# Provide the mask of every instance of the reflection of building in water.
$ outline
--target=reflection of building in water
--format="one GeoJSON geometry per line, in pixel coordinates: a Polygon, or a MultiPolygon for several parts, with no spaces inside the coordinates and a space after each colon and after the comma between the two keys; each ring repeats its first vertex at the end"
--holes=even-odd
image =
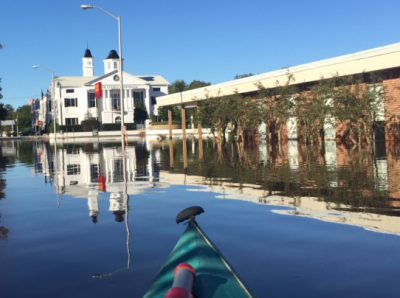
{"type": "Polygon", "coordinates": [[[93,223],[97,223],[97,218],[99,214],[99,210],[98,197],[99,194],[97,190],[91,189],[90,188],[88,195],[88,203],[89,215],[92,219],[93,223]]]}
{"type": "MultiPolygon", "coordinates": [[[[260,204],[288,207],[293,208],[290,210],[276,210],[275,213],[307,217],[328,222],[346,224],[361,227],[367,230],[378,232],[400,235],[400,217],[395,216],[378,214],[367,212],[356,212],[352,211],[352,206],[327,202],[315,197],[289,197],[276,194],[268,195],[267,191],[257,185],[247,184],[240,184],[221,180],[218,184],[208,185],[203,188],[188,189],[191,191],[200,191],[213,192],[222,194],[216,197],[220,199],[240,200],[260,204]]],[[[190,176],[162,171],[161,176],[163,181],[169,184],[177,184],[185,182],[186,185],[199,186],[205,186],[207,183],[204,177],[198,176],[190,176]]]]}
{"type": "Polygon", "coordinates": [[[387,173],[388,193],[391,198],[396,198],[398,201],[392,201],[392,206],[396,207],[400,207],[400,182],[399,184],[400,176],[400,155],[399,153],[400,147],[398,144],[397,147],[393,146],[388,146],[387,169],[387,173]]]}
{"type": "Polygon", "coordinates": [[[4,157],[15,157],[17,154],[17,149],[16,147],[17,143],[13,141],[6,141],[2,140],[0,144],[1,156],[4,157]]]}
{"type": "Polygon", "coordinates": [[[110,194],[109,205],[109,211],[112,212],[115,216],[115,221],[120,222],[124,221],[124,216],[127,205],[126,207],[127,200],[124,196],[123,192],[115,192],[110,194]]]}
{"type": "Polygon", "coordinates": [[[106,191],[110,193],[109,200],[109,211],[113,213],[117,222],[123,220],[126,207],[127,196],[141,193],[150,188],[162,186],[159,181],[159,164],[160,153],[156,151],[149,152],[145,143],[139,143],[134,146],[128,146],[123,153],[121,147],[109,145],[105,146],[96,144],[97,148],[92,144],[87,144],[83,146],[71,145],[59,148],[54,156],[49,147],[42,143],[36,149],[36,156],[35,167],[44,167],[47,171],[41,171],[49,174],[54,181],[56,193],[74,197],[87,199],[89,214],[93,222],[97,222],[99,214],[99,191],[106,191]],[[57,171],[49,171],[56,165],[57,171]]]}
{"type": "MultiPolygon", "coordinates": [[[[69,146],[61,148],[56,152],[58,173],[55,185],[58,193],[88,199],[89,214],[95,220],[99,219],[99,201],[103,197],[110,201],[109,211],[119,220],[124,217],[125,206],[121,205],[121,193],[129,195],[139,194],[153,187],[163,187],[168,184],[211,185],[209,190],[224,194],[224,198],[240,199],[255,202],[296,208],[296,214],[318,218],[322,220],[343,222],[391,233],[398,233],[397,229],[400,225],[386,224],[398,220],[387,207],[396,205],[396,200],[385,200],[386,189],[389,195],[395,195],[394,189],[395,181],[390,175],[397,177],[400,173],[393,165],[399,160],[391,155],[386,158],[381,155],[379,161],[373,159],[370,154],[356,155],[350,151],[327,142],[324,150],[311,154],[294,141],[276,153],[266,144],[259,145],[258,158],[263,161],[263,166],[257,168],[251,174],[258,177],[246,177],[244,183],[231,183],[229,177],[208,179],[195,172],[205,173],[204,163],[198,164],[200,169],[190,168],[190,163],[195,163],[194,158],[189,156],[189,174],[178,174],[176,168],[173,174],[165,171],[160,172],[161,159],[167,157],[169,148],[162,144],[140,143],[127,147],[125,155],[118,146],[102,145],[95,149],[88,145],[82,146],[69,146]],[[300,196],[298,200],[288,197],[279,197],[269,196],[290,187],[289,193],[300,196]],[[269,175],[270,162],[273,158],[276,163],[273,168],[279,175],[269,175]],[[107,191],[110,195],[96,197],[96,190],[107,191]],[[254,185],[262,176],[266,183],[264,187],[254,185]],[[354,182],[360,183],[354,190],[344,184],[354,182]],[[287,181],[280,180],[285,175],[294,175],[287,181]],[[279,174],[281,162],[287,168],[279,174]],[[318,199],[327,192],[331,192],[326,199],[318,199]],[[352,200],[352,195],[360,195],[352,200]],[[375,190],[378,195],[377,200],[374,194],[375,190]],[[309,166],[315,167],[310,171],[309,166]]],[[[44,164],[47,157],[50,170],[53,164],[48,147],[44,146],[40,161],[44,164]]],[[[228,175],[231,168],[228,164],[221,172],[228,175]]],[[[167,158],[164,162],[164,166],[168,164],[167,158]]]]}
{"type": "Polygon", "coordinates": [[[298,144],[297,140],[292,140],[292,139],[288,141],[288,157],[289,167],[294,170],[296,170],[299,168],[298,149],[298,144]]]}

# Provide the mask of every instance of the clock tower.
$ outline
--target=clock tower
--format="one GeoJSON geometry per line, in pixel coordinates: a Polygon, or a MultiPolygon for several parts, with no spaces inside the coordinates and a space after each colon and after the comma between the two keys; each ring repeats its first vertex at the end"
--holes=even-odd
{"type": "Polygon", "coordinates": [[[84,55],[83,59],[82,57],[83,76],[86,77],[93,77],[94,75],[94,71],[93,58],[90,50],[88,49],[86,49],[84,55]]]}

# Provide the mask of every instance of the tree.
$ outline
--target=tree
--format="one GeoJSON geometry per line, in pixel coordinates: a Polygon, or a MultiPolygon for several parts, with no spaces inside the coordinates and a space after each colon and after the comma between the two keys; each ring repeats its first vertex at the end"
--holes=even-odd
{"type": "Polygon", "coordinates": [[[258,87],[260,96],[263,100],[261,111],[261,119],[265,122],[267,130],[267,141],[275,144],[281,141],[280,131],[282,126],[285,125],[289,117],[295,113],[294,109],[296,100],[294,96],[297,92],[297,90],[291,83],[294,79],[292,74],[288,74],[287,80],[284,85],[280,85],[278,82],[274,88],[267,88],[260,84],[258,87]]]}
{"type": "Polygon", "coordinates": [[[18,108],[17,108],[16,112],[18,119],[18,123],[19,131],[24,135],[29,134],[32,130],[32,115],[31,106],[29,105],[24,105],[18,108]]]}
{"type": "MultiPolygon", "coordinates": [[[[343,78],[340,86],[335,87],[333,95],[333,99],[335,104],[334,114],[338,121],[345,124],[345,128],[343,132],[340,136],[342,142],[348,144],[354,145],[358,144],[360,145],[364,142],[369,145],[373,142],[373,127],[376,115],[379,111],[379,104],[378,99],[383,97],[382,90],[377,88],[377,84],[367,85],[363,83],[362,76],[352,76],[347,78],[343,78]]],[[[379,78],[373,78],[372,81],[379,81],[379,78]]]]}
{"type": "Polygon", "coordinates": [[[211,85],[211,83],[198,80],[194,80],[188,84],[183,80],[175,80],[169,87],[169,94],[171,94],[185,91],[203,87],[211,85]]]}
{"type": "Polygon", "coordinates": [[[16,115],[14,109],[10,104],[6,104],[0,103],[0,120],[12,120],[16,118],[16,115]]]}
{"type": "MultiPolygon", "coordinates": [[[[194,80],[188,84],[183,80],[177,80],[172,83],[171,84],[168,89],[169,90],[169,94],[172,94],[185,91],[203,87],[211,85],[211,83],[198,80],[194,80]]],[[[168,119],[168,113],[167,115],[168,108],[166,107],[160,107],[159,110],[158,115],[158,119],[163,121],[167,121],[168,119]]],[[[174,121],[181,121],[181,112],[179,108],[177,107],[173,107],[172,110],[172,117],[174,121]]]]}
{"type": "Polygon", "coordinates": [[[251,73],[244,73],[246,74],[242,74],[236,75],[234,76],[234,80],[243,78],[252,76],[255,74],[251,73]]]}
{"type": "Polygon", "coordinates": [[[135,104],[134,115],[134,119],[135,123],[140,124],[144,123],[145,120],[149,119],[149,116],[146,108],[143,102],[136,102],[135,104]]]}
{"type": "MultiPolygon", "coordinates": [[[[327,80],[321,79],[317,84],[311,87],[309,91],[303,93],[297,97],[297,113],[296,113],[299,124],[299,138],[307,144],[314,143],[322,144],[324,136],[324,126],[329,120],[333,120],[332,115],[334,114],[333,97],[334,87],[336,83],[336,78],[327,80]]],[[[335,127],[335,123],[330,123],[332,127],[335,127]]]]}
{"type": "Polygon", "coordinates": [[[187,90],[189,90],[199,88],[211,85],[211,83],[210,82],[206,82],[198,80],[194,80],[188,85],[187,90]]]}
{"type": "Polygon", "coordinates": [[[186,89],[187,91],[188,86],[184,80],[176,80],[170,85],[169,85],[168,89],[168,93],[171,94],[185,91],[186,89]]]}

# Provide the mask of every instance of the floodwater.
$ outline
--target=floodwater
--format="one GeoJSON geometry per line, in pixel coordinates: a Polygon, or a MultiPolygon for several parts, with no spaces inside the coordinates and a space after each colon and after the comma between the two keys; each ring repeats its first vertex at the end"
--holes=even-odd
{"type": "Polygon", "coordinates": [[[400,297],[398,278],[400,274],[400,154],[398,148],[387,148],[382,144],[369,150],[341,148],[329,142],[322,148],[304,147],[293,141],[279,148],[272,148],[264,144],[244,149],[234,143],[219,147],[211,141],[188,140],[187,142],[131,142],[123,153],[119,144],[98,143],[53,145],[37,142],[0,142],[0,297],[142,297],[185,227],[175,223],[175,216],[181,209],[194,205],[201,205],[206,212],[198,217],[199,224],[221,251],[247,286],[256,297],[400,297]]]}

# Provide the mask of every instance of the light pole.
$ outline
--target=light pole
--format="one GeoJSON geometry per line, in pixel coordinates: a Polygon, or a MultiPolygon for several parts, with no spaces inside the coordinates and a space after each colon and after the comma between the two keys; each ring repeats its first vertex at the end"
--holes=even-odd
{"type": "Polygon", "coordinates": [[[35,69],[41,68],[45,69],[51,73],[52,77],[51,91],[52,103],[52,112],[53,120],[54,136],[54,140],[56,143],[56,115],[55,111],[56,107],[55,94],[55,90],[54,81],[55,77],[54,70],[38,65],[33,65],[32,67],[35,69]]]}
{"type": "Polygon", "coordinates": [[[97,9],[116,20],[118,24],[118,36],[119,58],[119,62],[120,66],[119,69],[120,85],[120,89],[121,111],[121,133],[125,135],[125,130],[124,125],[125,127],[124,114],[124,109],[123,76],[122,71],[123,73],[123,64],[122,51],[121,30],[121,18],[120,16],[116,16],[111,13],[108,11],[98,6],[88,5],[83,4],[85,5],[81,5],[81,9],[86,10],[93,9],[97,9]]]}

